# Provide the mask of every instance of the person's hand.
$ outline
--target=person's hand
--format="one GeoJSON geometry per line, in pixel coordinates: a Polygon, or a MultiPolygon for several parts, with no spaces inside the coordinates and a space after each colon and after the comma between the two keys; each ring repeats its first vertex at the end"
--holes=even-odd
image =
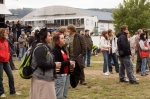
{"type": "Polygon", "coordinates": [[[75,61],[70,61],[70,64],[74,69],[75,65],[75,61]]]}
{"type": "Polygon", "coordinates": [[[26,40],[27,36],[27,35],[25,35],[24,37],[26,40]]]}
{"type": "Polygon", "coordinates": [[[61,62],[55,62],[56,66],[56,68],[61,68],[61,62]]]}

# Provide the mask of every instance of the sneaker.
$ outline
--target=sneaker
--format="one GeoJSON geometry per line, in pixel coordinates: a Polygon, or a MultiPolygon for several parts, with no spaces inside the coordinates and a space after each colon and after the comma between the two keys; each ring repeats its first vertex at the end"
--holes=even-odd
{"type": "Polygon", "coordinates": [[[139,78],[134,78],[137,80],[139,80],[139,78]]]}
{"type": "Polygon", "coordinates": [[[150,70],[147,69],[146,71],[150,71],[150,70]]]}
{"type": "Polygon", "coordinates": [[[112,70],[111,72],[110,70],[110,74],[113,74],[112,70]]]}
{"type": "Polygon", "coordinates": [[[139,82],[134,81],[130,81],[130,84],[139,84],[139,82]]]}
{"type": "Polygon", "coordinates": [[[4,94],[3,93],[0,97],[3,98],[5,98],[7,96],[4,94]]]}
{"type": "Polygon", "coordinates": [[[21,95],[21,93],[17,92],[16,91],[15,95],[21,95]]]}
{"type": "Polygon", "coordinates": [[[130,81],[126,78],[125,81],[128,82],[130,81]]]}
{"type": "Polygon", "coordinates": [[[120,82],[124,82],[125,83],[129,82],[128,79],[121,80],[120,78],[120,82]]]}
{"type": "Polygon", "coordinates": [[[105,72],[107,73],[103,73],[104,75],[109,76],[109,73],[105,72]]]}
{"type": "Polygon", "coordinates": [[[82,85],[86,85],[88,84],[84,81],[84,82],[79,83],[82,85]]]}

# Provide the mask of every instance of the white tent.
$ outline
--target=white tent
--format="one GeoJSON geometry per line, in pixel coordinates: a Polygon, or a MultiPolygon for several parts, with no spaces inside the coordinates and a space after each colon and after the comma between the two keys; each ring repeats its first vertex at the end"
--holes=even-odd
{"type": "Polygon", "coordinates": [[[5,5],[6,4],[0,4],[0,14],[12,14],[7,8],[5,5]]]}

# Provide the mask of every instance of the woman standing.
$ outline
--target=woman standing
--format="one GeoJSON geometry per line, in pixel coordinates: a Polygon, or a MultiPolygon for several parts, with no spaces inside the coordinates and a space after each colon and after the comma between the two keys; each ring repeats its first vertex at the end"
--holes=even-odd
{"type": "Polygon", "coordinates": [[[103,32],[102,30],[102,34],[100,40],[100,45],[101,51],[103,55],[104,60],[103,69],[103,74],[107,76],[110,74],[107,72],[108,62],[108,56],[109,48],[111,48],[111,46],[108,42],[108,32],[104,30],[103,32]]]}
{"type": "Polygon", "coordinates": [[[3,70],[5,71],[9,80],[9,84],[10,94],[14,94],[18,95],[20,94],[15,91],[14,82],[14,78],[9,64],[10,52],[8,42],[7,43],[8,35],[7,30],[3,28],[0,28],[0,97],[3,98],[1,97],[6,97],[5,92],[4,94],[3,79],[3,70]]]}
{"type": "Polygon", "coordinates": [[[32,57],[32,68],[35,69],[31,82],[31,88],[30,99],[56,99],[56,96],[54,84],[55,76],[55,71],[54,73],[55,68],[60,68],[61,64],[60,62],[54,62],[54,59],[52,53],[51,54],[50,49],[47,44],[51,42],[51,37],[49,31],[48,33],[46,28],[44,28],[39,31],[38,30],[35,32],[36,36],[36,42],[33,43],[32,47],[35,48],[32,57]],[[38,44],[40,44],[42,45],[37,47],[38,44]]]}
{"type": "Polygon", "coordinates": [[[68,90],[69,80],[70,66],[74,66],[73,67],[75,66],[75,61],[72,61],[68,59],[67,53],[64,47],[62,47],[66,44],[65,43],[64,35],[59,33],[60,34],[56,34],[53,38],[53,41],[55,45],[52,51],[55,57],[55,61],[58,62],[58,61],[61,62],[61,68],[58,70],[56,70],[57,74],[57,78],[55,84],[56,93],[57,99],[65,99],[67,98],[68,90]]]}
{"type": "Polygon", "coordinates": [[[139,40],[140,49],[139,54],[140,52],[140,56],[142,59],[141,72],[141,76],[145,76],[149,74],[146,73],[146,68],[149,54],[149,48],[150,50],[148,43],[146,39],[146,34],[144,33],[143,32],[140,36],[140,42],[139,40]]]}
{"type": "Polygon", "coordinates": [[[108,61],[109,71],[112,75],[113,73],[112,68],[113,70],[112,66],[112,62],[111,64],[112,60],[113,60],[115,68],[116,73],[119,73],[119,69],[118,58],[116,53],[117,49],[117,39],[115,35],[114,35],[112,30],[110,28],[108,31],[108,44],[112,45],[112,46],[109,50],[108,57],[108,61]]]}

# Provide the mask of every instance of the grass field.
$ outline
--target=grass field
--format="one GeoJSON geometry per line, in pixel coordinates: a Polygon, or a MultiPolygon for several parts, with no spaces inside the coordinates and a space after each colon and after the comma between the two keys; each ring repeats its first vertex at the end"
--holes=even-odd
{"type": "MultiPolygon", "coordinates": [[[[92,63],[95,61],[103,61],[103,59],[100,54],[98,57],[92,56],[91,62],[92,60],[91,67],[86,67],[85,70],[86,80],[88,84],[86,86],[80,85],[78,85],[76,89],[69,87],[68,99],[150,99],[150,78],[149,74],[147,77],[142,77],[138,74],[136,74],[136,78],[137,76],[140,80],[139,79],[140,84],[138,85],[132,85],[128,83],[119,83],[118,74],[114,72],[115,73],[108,76],[104,76],[102,73],[102,63],[92,63]]],[[[25,80],[21,78],[20,77],[18,71],[13,71],[15,82],[16,90],[22,93],[20,96],[10,95],[9,94],[8,80],[5,74],[4,75],[4,81],[5,92],[7,96],[8,97],[3,99],[29,99],[30,85],[30,80],[25,80]]],[[[17,61],[15,61],[16,66],[17,66],[18,68],[20,63],[17,61]]]]}

